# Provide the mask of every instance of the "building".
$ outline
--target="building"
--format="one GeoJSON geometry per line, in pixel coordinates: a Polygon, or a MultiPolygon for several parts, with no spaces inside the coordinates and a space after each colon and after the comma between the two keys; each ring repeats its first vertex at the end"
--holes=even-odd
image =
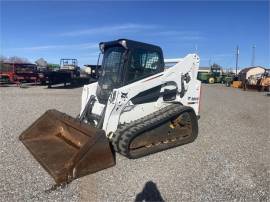
{"type": "Polygon", "coordinates": [[[248,67],[241,70],[238,75],[240,80],[248,79],[250,76],[254,76],[263,74],[265,72],[265,68],[260,66],[256,66],[252,67],[248,67]]]}

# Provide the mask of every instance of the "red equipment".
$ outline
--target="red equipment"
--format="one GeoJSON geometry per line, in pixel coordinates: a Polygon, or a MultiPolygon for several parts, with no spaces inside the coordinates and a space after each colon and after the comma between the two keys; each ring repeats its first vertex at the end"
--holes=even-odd
{"type": "Polygon", "coordinates": [[[27,63],[1,63],[0,66],[0,82],[3,83],[14,83],[18,84],[24,82],[35,82],[35,84],[38,80],[38,76],[37,67],[35,64],[27,63]]]}

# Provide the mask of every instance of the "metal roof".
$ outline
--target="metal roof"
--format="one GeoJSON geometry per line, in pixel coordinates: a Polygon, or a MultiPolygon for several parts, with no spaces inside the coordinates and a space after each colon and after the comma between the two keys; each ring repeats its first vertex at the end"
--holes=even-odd
{"type": "Polygon", "coordinates": [[[146,49],[147,49],[160,52],[162,53],[162,49],[158,46],[146,43],[136,41],[127,39],[119,39],[117,40],[105,42],[102,42],[98,45],[102,46],[103,44],[105,49],[112,46],[121,46],[127,49],[141,48],[146,49]],[[124,44],[126,45],[123,45],[124,44]]]}
{"type": "Polygon", "coordinates": [[[264,67],[260,66],[253,66],[251,67],[247,67],[243,69],[239,72],[239,74],[243,74],[247,72],[252,69],[256,68],[260,68],[265,69],[264,67]]]}

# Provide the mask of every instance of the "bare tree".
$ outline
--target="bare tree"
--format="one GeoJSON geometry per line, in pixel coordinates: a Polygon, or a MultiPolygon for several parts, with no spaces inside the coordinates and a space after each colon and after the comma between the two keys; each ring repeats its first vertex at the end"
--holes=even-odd
{"type": "Polygon", "coordinates": [[[17,63],[30,63],[30,61],[28,59],[16,56],[9,57],[1,56],[0,57],[0,62],[9,62],[14,63],[12,62],[17,63]]]}
{"type": "Polygon", "coordinates": [[[2,55],[0,55],[0,62],[2,63],[6,61],[7,59],[8,58],[2,55]]]}
{"type": "Polygon", "coordinates": [[[41,58],[35,61],[35,62],[38,66],[43,67],[47,67],[48,65],[47,61],[45,59],[41,58]]]}
{"type": "Polygon", "coordinates": [[[8,61],[9,59],[9,62],[20,63],[29,63],[29,60],[25,58],[23,58],[16,56],[11,56],[13,57],[9,57],[8,61]]]}

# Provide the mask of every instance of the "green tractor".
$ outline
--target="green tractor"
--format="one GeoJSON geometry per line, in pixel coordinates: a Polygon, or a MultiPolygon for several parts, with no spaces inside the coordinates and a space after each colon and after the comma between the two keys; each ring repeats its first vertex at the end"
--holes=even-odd
{"type": "Polygon", "coordinates": [[[238,81],[238,78],[235,73],[231,72],[229,72],[224,75],[223,83],[228,87],[230,87],[232,85],[233,81],[238,81]]]}
{"type": "Polygon", "coordinates": [[[197,79],[203,82],[203,83],[207,83],[211,84],[216,83],[223,83],[225,75],[223,73],[221,66],[220,66],[217,64],[213,64],[210,68],[209,70],[203,70],[205,71],[199,70],[197,79]]]}

